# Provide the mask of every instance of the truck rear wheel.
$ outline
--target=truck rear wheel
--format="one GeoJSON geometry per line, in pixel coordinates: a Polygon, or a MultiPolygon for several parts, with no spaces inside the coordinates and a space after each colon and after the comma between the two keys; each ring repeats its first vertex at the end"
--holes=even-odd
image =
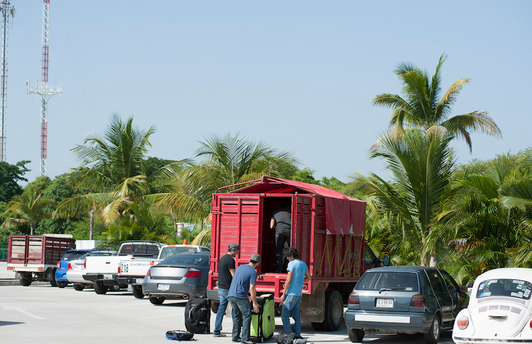
{"type": "Polygon", "coordinates": [[[144,298],[144,295],[142,290],[142,286],[133,286],[133,294],[135,298],[139,298],[140,299],[144,298]]]}
{"type": "Polygon", "coordinates": [[[330,290],[326,292],[325,303],[325,319],[323,323],[323,326],[326,331],[337,331],[341,326],[344,322],[343,313],[343,300],[341,294],[336,290],[330,290]]]}
{"type": "Polygon", "coordinates": [[[108,290],[108,287],[104,285],[103,284],[101,281],[95,281],[93,284],[94,290],[96,294],[106,294],[108,290]]]}
{"type": "Polygon", "coordinates": [[[74,284],[73,287],[76,291],[82,291],[84,290],[84,286],[80,284],[74,284]]]}
{"type": "Polygon", "coordinates": [[[46,280],[50,281],[50,283],[52,287],[56,287],[57,286],[57,282],[55,278],[55,275],[56,269],[48,269],[45,276],[46,280]]]}
{"type": "Polygon", "coordinates": [[[23,286],[27,286],[31,285],[32,281],[32,274],[30,273],[19,273],[19,280],[21,285],[23,286]]]}

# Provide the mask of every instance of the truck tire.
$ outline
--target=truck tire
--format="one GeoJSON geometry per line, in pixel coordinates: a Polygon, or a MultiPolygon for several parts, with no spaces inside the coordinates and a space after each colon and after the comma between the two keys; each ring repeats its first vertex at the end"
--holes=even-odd
{"type": "Polygon", "coordinates": [[[359,343],[362,342],[365,332],[361,329],[348,328],[348,335],[351,342],[359,343]]]}
{"type": "Polygon", "coordinates": [[[165,297],[158,297],[153,296],[149,297],[150,302],[155,305],[160,305],[165,301],[165,297]]]}
{"type": "Polygon", "coordinates": [[[311,324],[313,329],[317,331],[323,331],[325,330],[323,324],[324,323],[320,323],[312,322],[311,324]]]}
{"type": "Polygon", "coordinates": [[[76,291],[82,291],[84,290],[84,286],[80,284],[74,284],[73,287],[76,291]]]}
{"type": "Polygon", "coordinates": [[[96,294],[106,294],[108,290],[108,287],[104,285],[103,284],[101,281],[95,281],[93,284],[94,290],[96,294]]]}
{"type": "Polygon", "coordinates": [[[326,292],[325,303],[325,319],[323,323],[323,326],[326,331],[337,331],[341,326],[344,322],[343,312],[344,306],[342,297],[340,293],[336,290],[329,290],[326,292]]]}
{"type": "Polygon", "coordinates": [[[23,286],[27,286],[31,285],[32,281],[32,274],[30,273],[19,273],[19,280],[21,285],[23,286]]]}
{"type": "Polygon", "coordinates": [[[133,286],[133,293],[134,297],[140,299],[144,298],[144,295],[142,290],[142,286],[133,286]]]}
{"type": "Polygon", "coordinates": [[[46,280],[49,280],[52,287],[56,287],[57,286],[57,282],[55,278],[55,275],[56,269],[50,270],[49,268],[46,274],[48,274],[45,276],[46,280]],[[50,272],[51,270],[51,274],[50,272]]]}

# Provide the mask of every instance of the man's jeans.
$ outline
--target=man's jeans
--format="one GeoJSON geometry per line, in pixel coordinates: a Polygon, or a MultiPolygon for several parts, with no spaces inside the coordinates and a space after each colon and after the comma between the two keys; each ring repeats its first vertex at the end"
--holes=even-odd
{"type": "Polygon", "coordinates": [[[286,295],[283,303],[281,315],[282,319],[283,327],[284,332],[293,333],[300,335],[301,333],[301,322],[300,307],[302,296],[300,295],[286,295]],[[292,332],[290,325],[290,311],[292,311],[292,317],[295,321],[294,327],[292,332]]]}
{"type": "Polygon", "coordinates": [[[233,321],[232,338],[233,342],[234,341],[240,338],[240,332],[242,326],[242,332],[241,341],[250,341],[250,332],[251,320],[252,316],[251,307],[249,299],[245,298],[228,297],[233,309],[232,319],[233,321]]]}
{"type": "Polygon", "coordinates": [[[229,301],[227,297],[229,290],[227,289],[223,289],[219,288],[218,290],[218,294],[220,302],[217,313],[215,323],[215,327],[213,333],[215,335],[221,334],[223,317],[224,316],[227,306],[227,305],[229,301]]]}
{"type": "Polygon", "coordinates": [[[277,247],[276,254],[277,272],[282,274],[283,270],[283,257],[282,253],[285,245],[285,242],[288,243],[288,248],[290,245],[290,229],[282,229],[277,231],[276,231],[275,235],[276,249],[277,247]]]}

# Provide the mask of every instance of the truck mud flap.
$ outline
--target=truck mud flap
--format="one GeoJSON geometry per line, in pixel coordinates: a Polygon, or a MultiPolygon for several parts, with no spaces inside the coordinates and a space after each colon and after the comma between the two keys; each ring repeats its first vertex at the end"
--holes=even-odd
{"type": "Polygon", "coordinates": [[[317,290],[312,294],[304,294],[302,297],[300,311],[301,309],[301,320],[307,322],[311,322],[320,323],[325,320],[325,315],[324,311],[325,307],[325,290],[317,290]]]}

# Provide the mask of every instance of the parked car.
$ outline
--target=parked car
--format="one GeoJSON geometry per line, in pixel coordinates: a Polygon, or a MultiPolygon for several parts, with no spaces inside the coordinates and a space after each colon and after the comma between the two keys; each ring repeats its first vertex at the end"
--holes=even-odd
{"type": "Polygon", "coordinates": [[[148,271],[142,285],[143,293],[148,296],[151,303],[156,304],[162,304],[165,299],[187,299],[193,297],[206,296],[206,289],[208,281],[209,265],[210,252],[185,252],[170,257],[151,267],[148,271]]]}
{"type": "Polygon", "coordinates": [[[453,329],[453,341],[460,344],[471,343],[532,343],[532,269],[524,268],[504,268],[491,270],[480,275],[475,280],[471,294],[471,298],[468,307],[459,313],[453,329]]]}
{"type": "Polygon", "coordinates": [[[83,278],[85,271],[84,263],[87,256],[111,256],[116,255],[117,250],[98,249],[94,249],[75,260],[70,261],[68,265],[68,270],[66,276],[69,282],[73,284],[73,288],[78,291],[84,290],[84,288],[93,286],[93,282],[88,281],[83,278]]]}
{"type": "Polygon", "coordinates": [[[410,266],[391,266],[377,268],[366,271],[354,288],[348,299],[348,309],[345,314],[345,320],[348,330],[349,339],[353,342],[361,342],[366,332],[370,333],[376,331],[391,333],[404,333],[409,334],[424,333],[425,342],[429,344],[438,343],[440,336],[441,330],[452,330],[456,315],[467,305],[468,299],[466,287],[460,288],[456,282],[445,270],[432,267],[410,266]]]}
{"type": "Polygon", "coordinates": [[[55,274],[56,284],[59,288],[63,288],[69,284],[69,282],[66,275],[70,261],[75,260],[89,252],[91,250],[81,249],[77,249],[73,250],[69,250],[65,252],[61,260],[57,264],[56,270],[55,274]]]}

